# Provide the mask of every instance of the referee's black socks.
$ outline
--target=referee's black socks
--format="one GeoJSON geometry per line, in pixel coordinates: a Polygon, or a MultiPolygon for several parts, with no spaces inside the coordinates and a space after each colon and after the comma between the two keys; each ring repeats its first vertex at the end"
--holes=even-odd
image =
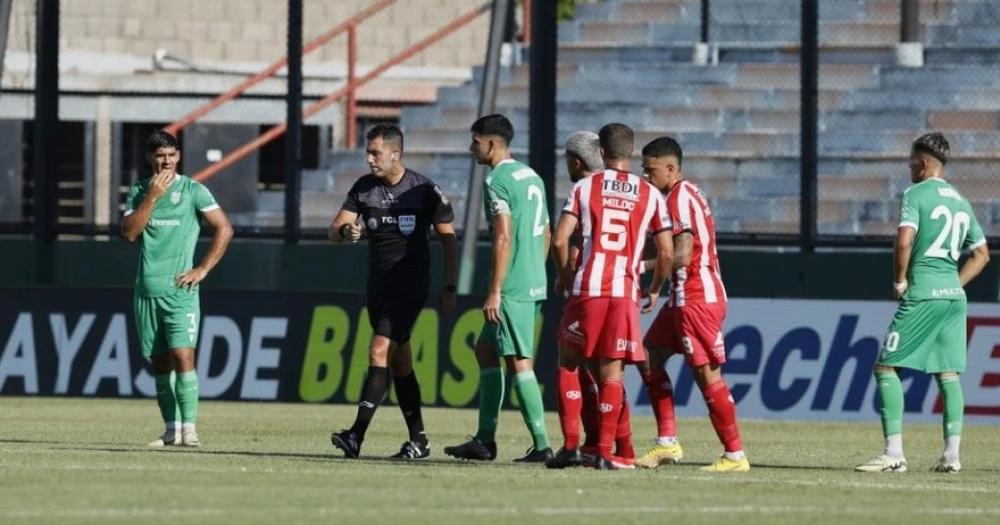
{"type": "Polygon", "coordinates": [[[426,444],[427,440],[424,428],[421,411],[421,397],[420,388],[415,374],[412,370],[409,375],[401,377],[395,377],[394,382],[399,405],[408,428],[410,441],[426,444]]]}
{"type": "Polygon", "coordinates": [[[350,430],[363,439],[379,403],[383,400],[388,388],[390,373],[387,367],[370,366],[367,375],[355,422],[350,430]]]}

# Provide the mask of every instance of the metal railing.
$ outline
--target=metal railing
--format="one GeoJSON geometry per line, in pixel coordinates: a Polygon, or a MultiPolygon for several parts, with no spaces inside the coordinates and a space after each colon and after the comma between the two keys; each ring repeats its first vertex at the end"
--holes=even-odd
{"type": "MultiPolygon", "coordinates": [[[[348,105],[356,104],[355,95],[357,89],[369,83],[391,68],[407,60],[461,28],[470,23],[478,17],[489,10],[492,4],[487,2],[459,16],[435,32],[410,46],[360,77],[355,77],[356,45],[356,38],[349,38],[349,48],[355,48],[349,52],[348,83],[340,89],[315,102],[304,109],[302,113],[304,119],[311,117],[330,105],[348,97],[348,105]]],[[[194,179],[200,181],[207,180],[284,134],[288,125],[284,123],[273,127],[263,134],[224,156],[221,160],[208,166],[195,174],[194,179]]],[[[349,36],[355,32],[357,23],[348,22],[347,29],[349,36]]],[[[349,122],[355,118],[350,113],[353,109],[349,107],[349,122]]],[[[356,133],[356,125],[353,133],[356,133]]]]}
{"type": "MultiPolygon", "coordinates": [[[[288,65],[288,57],[286,56],[273,63],[268,67],[205,104],[201,106],[164,129],[174,135],[199,119],[237,97],[256,85],[273,76],[288,65]]],[[[395,3],[398,0],[378,0],[372,4],[345,21],[333,27],[318,37],[303,45],[302,54],[304,56],[318,49],[344,32],[348,32],[349,48],[351,47],[356,29],[359,24],[395,3]]],[[[349,75],[353,65],[349,59],[349,75]]]]}

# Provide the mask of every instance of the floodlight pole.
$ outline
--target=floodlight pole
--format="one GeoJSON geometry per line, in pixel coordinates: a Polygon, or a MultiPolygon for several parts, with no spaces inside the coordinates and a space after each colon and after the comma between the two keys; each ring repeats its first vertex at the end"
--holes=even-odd
{"type": "MultiPolygon", "coordinates": [[[[459,274],[457,286],[458,293],[465,295],[471,293],[475,271],[476,249],[479,233],[479,224],[482,196],[482,181],[485,175],[485,167],[477,165],[476,160],[472,158],[468,188],[466,195],[464,224],[460,260],[459,274]]],[[[508,19],[508,11],[512,8],[511,0],[494,0],[492,12],[486,60],[484,67],[479,105],[477,118],[495,112],[500,62],[500,53],[508,19]]]]}
{"type": "Polygon", "coordinates": [[[817,210],[818,138],[818,78],[819,74],[818,21],[818,0],[802,0],[800,69],[801,79],[800,93],[801,97],[800,115],[801,121],[800,186],[800,225],[801,247],[804,252],[813,252],[817,242],[817,210]]]}
{"type": "Polygon", "coordinates": [[[919,0],[901,0],[901,42],[919,42],[919,0]]]}
{"type": "Polygon", "coordinates": [[[58,157],[57,150],[60,143],[58,136],[59,112],[59,0],[38,0],[36,7],[36,66],[34,101],[33,151],[33,189],[32,193],[33,233],[36,249],[37,284],[52,283],[54,263],[51,256],[51,249],[57,235],[58,211],[58,157]]]}
{"type": "Polygon", "coordinates": [[[288,64],[286,106],[286,114],[287,130],[285,134],[285,200],[284,205],[285,243],[297,243],[301,236],[301,168],[302,146],[302,70],[303,0],[289,0],[288,5],[287,36],[287,50],[288,64]]]}

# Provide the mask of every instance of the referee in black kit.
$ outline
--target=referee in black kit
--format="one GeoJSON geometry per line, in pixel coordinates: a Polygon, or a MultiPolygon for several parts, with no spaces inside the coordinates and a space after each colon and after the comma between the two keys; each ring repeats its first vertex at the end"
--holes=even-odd
{"type": "Polygon", "coordinates": [[[438,186],[422,175],[405,167],[401,162],[404,142],[401,130],[394,125],[377,125],[367,133],[366,159],[372,173],[362,177],[352,186],[342,207],[331,225],[330,238],[335,242],[357,242],[362,236],[361,219],[369,240],[369,274],[367,298],[370,321],[374,334],[369,350],[370,364],[356,418],[351,428],[332,434],[331,442],[350,458],[357,458],[367,429],[378,405],[388,391],[391,366],[399,404],[409,431],[409,437],[393,459],[423,459],[429,457],[430,451],[422,420],[420,390],[412,365],[412,355],[409,343],[412,328],[428,297],[430,261],[428,231],[432,225],[441,239],[445,264],[445,287],[441,299],[442,310],[447,314],[455,309],[457,244],[452,222],[454,217],[451,205],[438,186]]]}

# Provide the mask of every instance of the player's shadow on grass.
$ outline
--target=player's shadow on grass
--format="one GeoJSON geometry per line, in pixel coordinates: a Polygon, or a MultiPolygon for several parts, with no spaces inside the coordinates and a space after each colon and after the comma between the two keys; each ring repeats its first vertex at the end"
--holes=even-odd
{"type": "MultiPolygon", "coordinates": [[[[52,447],[58,450],[118,453],[180,453],[219,456],[237,456],[267,458],[278,458],[341,463],[380,462],[419,467],[424,466],[440,466],[481,467],[485,465],[481,462],[462,461],[450,459],[443,459],[403,460],[386,457],[364,457],[355,459],[329,454],[289,452],[267,452],[232,450],[213,450],[176,447],[152,448],[137,447],[133,448],[115,447],[52,447]]],[[[487,465],[491,467],[504,467],[523,468],[526,466],[513,463],[502,462],[496,463],[490,461],[487,465]]],[[[47,444],[67,444],[62,442],[47,442],[47,444]]]]}
{"type": "MultiPolygon", "coordinates": [[[[20,439],[14,439],[0,438],[0,444],[25,444],[48,445],[69,445],[74,442],[68,441],[40,440],[20,439]]],[[[119,446],[127,444],[125,443],[99,442],[90,444],[94,445],[119,446]]]]}
{"type": "Polygon", "coordinates": [[[752,469],[796,470],[815,471],[844,471],[844,466],[820,466],[798,465],[768,464],[766,463],[752,463],[752,469]]]}

